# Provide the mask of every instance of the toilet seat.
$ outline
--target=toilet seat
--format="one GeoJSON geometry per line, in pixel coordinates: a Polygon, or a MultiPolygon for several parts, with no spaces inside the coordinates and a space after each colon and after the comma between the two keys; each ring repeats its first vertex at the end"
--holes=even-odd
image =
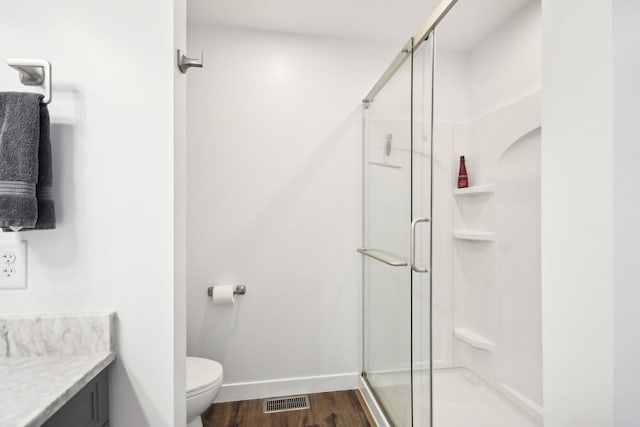
{"type": "Polygon", "coordinates": [[[196,357],[187,357],[186,384],[187,398],[199,395],[208,391],[221,385],[223,378],[223,368],[221,364],[213,360],[196,357]]]}

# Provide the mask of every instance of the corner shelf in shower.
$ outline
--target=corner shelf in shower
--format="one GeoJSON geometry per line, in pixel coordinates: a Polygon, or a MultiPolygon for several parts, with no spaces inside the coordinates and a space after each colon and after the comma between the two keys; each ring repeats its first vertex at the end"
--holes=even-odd
{"type": "Polygon", "coordinates": [[[474,186],[460,189],[456,188],[453,192],[454,196],[472,196],[477,195],[490,194],[495,193],[495,184],[485,184],[483,185],[474,186]]]}
{"type": "Polygon", "coordinates": [[[453,232],[453,238],[460,240],[481,241],[485,241],[490,242],[495,240],[495,233],[491,232],[481,231],[459,230],[453,232]]]}
{"type": "Polygon", "coordinates": [[[493,351],[495,344],[491,341],[479,334],[469,329],[465,328],[454,328],[453,331],[454,337],[459,339],[475,348],[482,350],[489,351],[493,351]]]}

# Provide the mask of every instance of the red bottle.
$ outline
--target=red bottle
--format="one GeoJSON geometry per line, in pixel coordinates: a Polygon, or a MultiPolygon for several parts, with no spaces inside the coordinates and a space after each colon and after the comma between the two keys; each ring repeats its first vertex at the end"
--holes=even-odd
{"type": "Polygon", "coordinates": [[[465,162],[465,158],[464,156],[460,156],[460,163],[458,179],[458,188],[466,188],[469,186],[467,172],[465,162]]]}

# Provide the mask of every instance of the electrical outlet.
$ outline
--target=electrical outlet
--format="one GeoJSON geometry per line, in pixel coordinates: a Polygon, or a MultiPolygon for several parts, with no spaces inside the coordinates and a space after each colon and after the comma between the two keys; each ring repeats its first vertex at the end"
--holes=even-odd
{"type": "Polygon", "coordinates": [[[11,264],[15,263],[16,259],[15,253],[11,251],[3,251],[0,257],[5,264],[11,264]]]}
{"type": "Polygon", "coordinates": [[[27,245],[26,241],[9,239],[5,240],[0,240],[0,288],[9,289],[18,289],[27,287],[27,245]]]}
{"type": "Polygon", "coordinates": [[[9,264],[2,266],[1,272],[4,277],[9,278],[13,277],[16,273],[15,267],[9,264]]]}

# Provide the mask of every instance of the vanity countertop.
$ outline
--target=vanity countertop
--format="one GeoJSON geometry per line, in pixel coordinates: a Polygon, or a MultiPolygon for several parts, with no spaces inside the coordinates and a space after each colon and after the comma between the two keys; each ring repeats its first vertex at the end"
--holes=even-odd
{"type": "Polygon", "coordinates": [[[5,358],[0,360],[0,418],[0,426],[40,426],[115,359],[115,352],[78,356],[40,356],[5,358]]]}
{"type": "Polygon", "coordinates": [[[40,426],[115,359],[114,331],[115,313],[96,313],[98,314],[30,316],[14,316],[0,317],[0,426],[25,427],[40,426]]]}

